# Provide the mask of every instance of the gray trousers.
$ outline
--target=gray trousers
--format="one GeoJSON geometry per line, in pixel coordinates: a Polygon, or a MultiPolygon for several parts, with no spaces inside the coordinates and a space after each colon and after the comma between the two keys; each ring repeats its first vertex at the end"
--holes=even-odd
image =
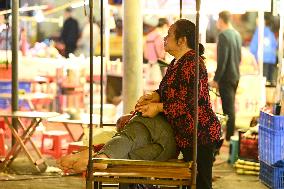
{"type": "Polygon", "coordinates": [[[134,122],[126,125],[124,129],[120,132],[115,135],[110,141],[108,141],[100,151],[99,154],[103,153],[109,157],[115,159],[125,159],[146,160],[159,160],[159,156],[163,150],[162,146],[156,143],[152,143],[152,138],[150,133],[146,126],[145,127],[142,123],[134,122]]]}

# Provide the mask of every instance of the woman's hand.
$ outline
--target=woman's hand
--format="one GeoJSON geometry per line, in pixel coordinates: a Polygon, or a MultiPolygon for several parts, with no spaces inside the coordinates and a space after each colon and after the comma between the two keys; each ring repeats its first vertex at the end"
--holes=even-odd
{"type": "Polygon", "coordinates": [[[138,103],[134,106],[137,107],[149,104],[149,103],[160,102],[160,97],[158,93],[157,92],[153,92],[151,93],[146,94],[142,96],[141,96],[137,102],[138,103]]]}
{"type": "Polygon", "coordinates": [[[218,89],[219,87],[218,83],[216,81],[212,80],[212,81],[208,83],[210,87],[218,89]]]}
{"type": "Polygon", "coordinates": [[[156,116],[159,112],[163,112],[163,104],[161,103],[149,103],[145,105],[137,106],[135,109],[136,111],[141,112],[143,117],[149,117],[151,118],[156,116]]]}

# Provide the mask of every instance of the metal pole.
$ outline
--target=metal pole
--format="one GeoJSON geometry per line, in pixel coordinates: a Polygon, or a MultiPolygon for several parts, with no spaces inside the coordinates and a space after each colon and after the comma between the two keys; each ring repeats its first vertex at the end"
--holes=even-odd
{"type": "Polygon", "coordinates": [[[196,189],[197,166],[197,140],[198,120],[198,116],[199,110],[198,106],[199,106],[198,100],[199,92],[199,24],[200,12],[199,14],[200,8],[200,0],[196,0],[196,19],[195,38],[195,52],[196,52],[195,56],[196,68],[195,72],[196,78],[195,76],[194,95],[194,115],[195,115],[194,119],[194,123],[193,142],[193,156],[192,175],[192,184],[191,189],[196,189]]]}
{"type": "MultiPolygon", "coordinates": [[[[12,0],[12,112],[14,112],[18,110],[18,46],[19,37],[18,34],[18,29],[19,21],[18,23],[19,11],[19,1],[17,0],[12,0]]],[[[17,130],[17,121],[14,117],[12,120],[12,124],[15,129],[17,130]]],[[[16,142],[14,136],[12,139],[12,144],[14,144],[16,142]]]]}
{"type": "Polygon", "coordinates": [[[103,126],[103,76],[104,78],[103,73],[103,58],[104,52],[103,41],[104,43],[103,38],[103,26],[104,28],[103,19],[104,19],[103,12],[104,14],[103,9],[103,0],[101,0],[100,6],[101,10],[101,14],[100,31],[100,47],[101,45],[100,51],[101,49],[100,54],[101,66],[100,83],[100,104],[101,102],[100,111],[100,128],[104,127],[103,126]]]}
{"type": "Polygon", "coordinates": [[[258,27],[257,25],[258,29],[258,49],[257,53],[259,68],[260,76],[263,77],[263,54],[264,32],[264,25],[265,27],[264,20],[264,10],[259,10],[258,13],[258,27]]]}
{"type": "Polygon", "coordinates": [[[183,3],[182,0],[180,0],[180,16],[179,16],[181,20],[182,16],[182,7],[183,3]]]}
{"type": "MultiPolygon", "coordinates": [[[[283,58],[283,43],[284,25],[284,14],[280,13],[279,12],[280,20],[279,36],[278,57],[278,72],[277,76],[276,91],[276,102],[280,102],[282,99],[283,94],[280,93],[282,93],[281,88],[281,78],[282,74],[283,58]]],[[[283,9],[284,7],[284,0],[283,2],[283,9]]],[[[282,105],[283,108],[284,106],[284,104],[280,104],[282,105]]]]}
{"type": "Polygon", "coordinates": [[[90,114],[89,133],[89,157],[87,169],[86,186],[87,189],[92,189],[93,187],[92,179],[93,175],[93,163],[92,156],[93,150],[92,146],[93,142],[93,101],[93,52],[94,54],[93,45],[93,0],[89,0],[90,15],[89,19],[90,27],[90,114]]]}

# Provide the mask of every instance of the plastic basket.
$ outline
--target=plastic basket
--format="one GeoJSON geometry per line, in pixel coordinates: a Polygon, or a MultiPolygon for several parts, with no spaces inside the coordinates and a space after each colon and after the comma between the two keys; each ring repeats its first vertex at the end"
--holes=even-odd
{"type": "Polygon", "coordinates": [[[259,157],[258,148],[258,135],[256,134],[251,135],[252,138],[249,138],[245,137],[245,131],[241,130],[239,130],[239,145],[238,158],[244,160],[258,162],[258,155],[259,157]]]}
{"type": "Polygon", "coordinates": [[[278,131],[267,128],[260,125],[259,130],[259,142],[258,140],[259,147],[258,145],[259,151],[259,160],[260,160],[269,164],[273,164],[280,160],[284,160],[284,131],[278,131]]]}
{"type": "Polygon", "coordinates": [[[284,189],[284,167],[274,167],[276,166],[269,165],[264,162],[260,161],[260,175],[259,177],[262,182],[270,188],[273,189],[284,189]]]}
{"type": "MultiPolygon", "coordinates": [[[[0,93],[11,93],[12,89],[12,85],[11,81],[0,81],[0,93]]],[[[23,90],[28,93],[29,92],[31,92],[31,82],[24,81],[20,81],[18,86],[19,90],[23,90]]]]}
{"type": "Polygon", "coordinates": [[[284,131],[284,116],[278,116],[268,113],[261,111],[260,114],[259,124],[264,127],[271,128],[269,129],[284,131]]]}

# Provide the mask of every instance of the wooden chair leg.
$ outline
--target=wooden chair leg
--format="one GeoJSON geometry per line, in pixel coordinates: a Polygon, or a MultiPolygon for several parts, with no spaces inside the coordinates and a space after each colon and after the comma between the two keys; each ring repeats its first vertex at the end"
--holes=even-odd
{"type": "Polygon", "coordinates": [[[100,182],[94,181],[94,189],[102,189],[102,182],[100,182]]]}
{"type": "Polygon", "coordinates": [[[130,188],[130,184],[126,183],[119,183],[119,189],[129,189],[130,188]]]}

